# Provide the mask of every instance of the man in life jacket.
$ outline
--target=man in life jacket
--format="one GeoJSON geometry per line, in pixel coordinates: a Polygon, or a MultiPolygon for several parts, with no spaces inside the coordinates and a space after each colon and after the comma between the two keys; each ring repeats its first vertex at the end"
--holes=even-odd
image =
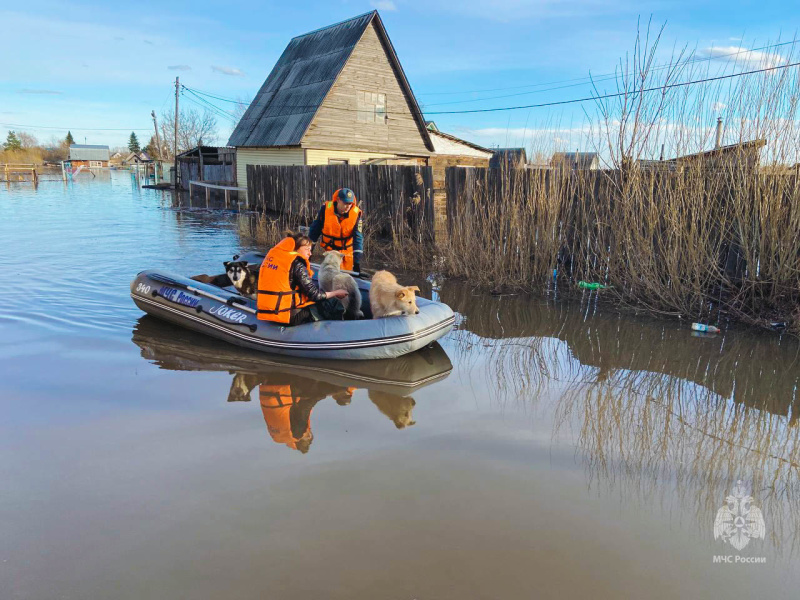
{"type": "Polygon", "coordinates": [[[301,234],[287,232],[287,236],[269,251],[262,264],[259,272],[257,302],[257,319],[285,325],[296,325],[319,320],[341,319],[345,310],[339,300],[347,296],[346,290],[322,291],[312,279],[313,273],[309,260],[312,248],[312,240],[301,234]]]}
{"type": "Polygon", "coordinates": [[[342,270],[350,270],[360,273],[360,262],[363,254],[362,213],[357,204],[355,194],[349,188],[340,188],[334,193],[330,201],[324,204],[309,229],[309,236],[313,242],[319,241],[321,248],[325,250],[337,250],[344,254],[342,265],[342,270]]]}

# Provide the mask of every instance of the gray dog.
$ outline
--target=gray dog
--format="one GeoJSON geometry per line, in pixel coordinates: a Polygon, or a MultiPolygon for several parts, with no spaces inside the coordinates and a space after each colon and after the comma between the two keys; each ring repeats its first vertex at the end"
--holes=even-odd
{"type": "Polygon", "coordinates": [[[356,281],[350,274],[340,272],[343,254],[337,251],[333,250],[325,253],[318,277],[320,288],[325,292],[342,289],[348,292],[348,296],[341,301],[345,309],[345,319],[352,320],[363,318],[363,313],[361,309],[362,297],[356,281]]]}

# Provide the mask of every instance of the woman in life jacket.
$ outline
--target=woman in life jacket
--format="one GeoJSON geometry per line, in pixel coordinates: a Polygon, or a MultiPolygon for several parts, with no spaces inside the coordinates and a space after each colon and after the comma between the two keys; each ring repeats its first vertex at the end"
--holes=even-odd
{"type": "Polygon", "coordinates": [[[262,264],[259,273],[257,303],[257,315],[258,319],[291,326],[321,320],[340,320],[345,312],[340,300],[348,295],[346,290],[322,291],[312,279],[313,273],[309,260],[312,250],[312,241],[305,235],[287,231],[284,238],[269,251],[262,264]]]}

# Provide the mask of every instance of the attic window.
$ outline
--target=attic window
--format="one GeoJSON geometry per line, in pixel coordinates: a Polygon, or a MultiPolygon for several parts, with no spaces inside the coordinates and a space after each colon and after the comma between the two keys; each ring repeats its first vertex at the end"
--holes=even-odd
{"type": "Polygon", "coordinates": [[[386,103],[386,98],[385,94],[372,92],[357,91],[357,122],[362,123],[370,123],[385,124],[387,120],[386,103]]]}

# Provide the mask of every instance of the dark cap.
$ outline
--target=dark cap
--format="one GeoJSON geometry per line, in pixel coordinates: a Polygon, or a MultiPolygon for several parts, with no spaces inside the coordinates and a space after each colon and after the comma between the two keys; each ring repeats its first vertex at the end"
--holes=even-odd
{"type": "Polygon", "coordinates": [[[356,202],[356,197],[353,191],[347,188],[342,188],[333,193],[333,200],[340,200],[345,203],[350,204],[356,202]]]}

